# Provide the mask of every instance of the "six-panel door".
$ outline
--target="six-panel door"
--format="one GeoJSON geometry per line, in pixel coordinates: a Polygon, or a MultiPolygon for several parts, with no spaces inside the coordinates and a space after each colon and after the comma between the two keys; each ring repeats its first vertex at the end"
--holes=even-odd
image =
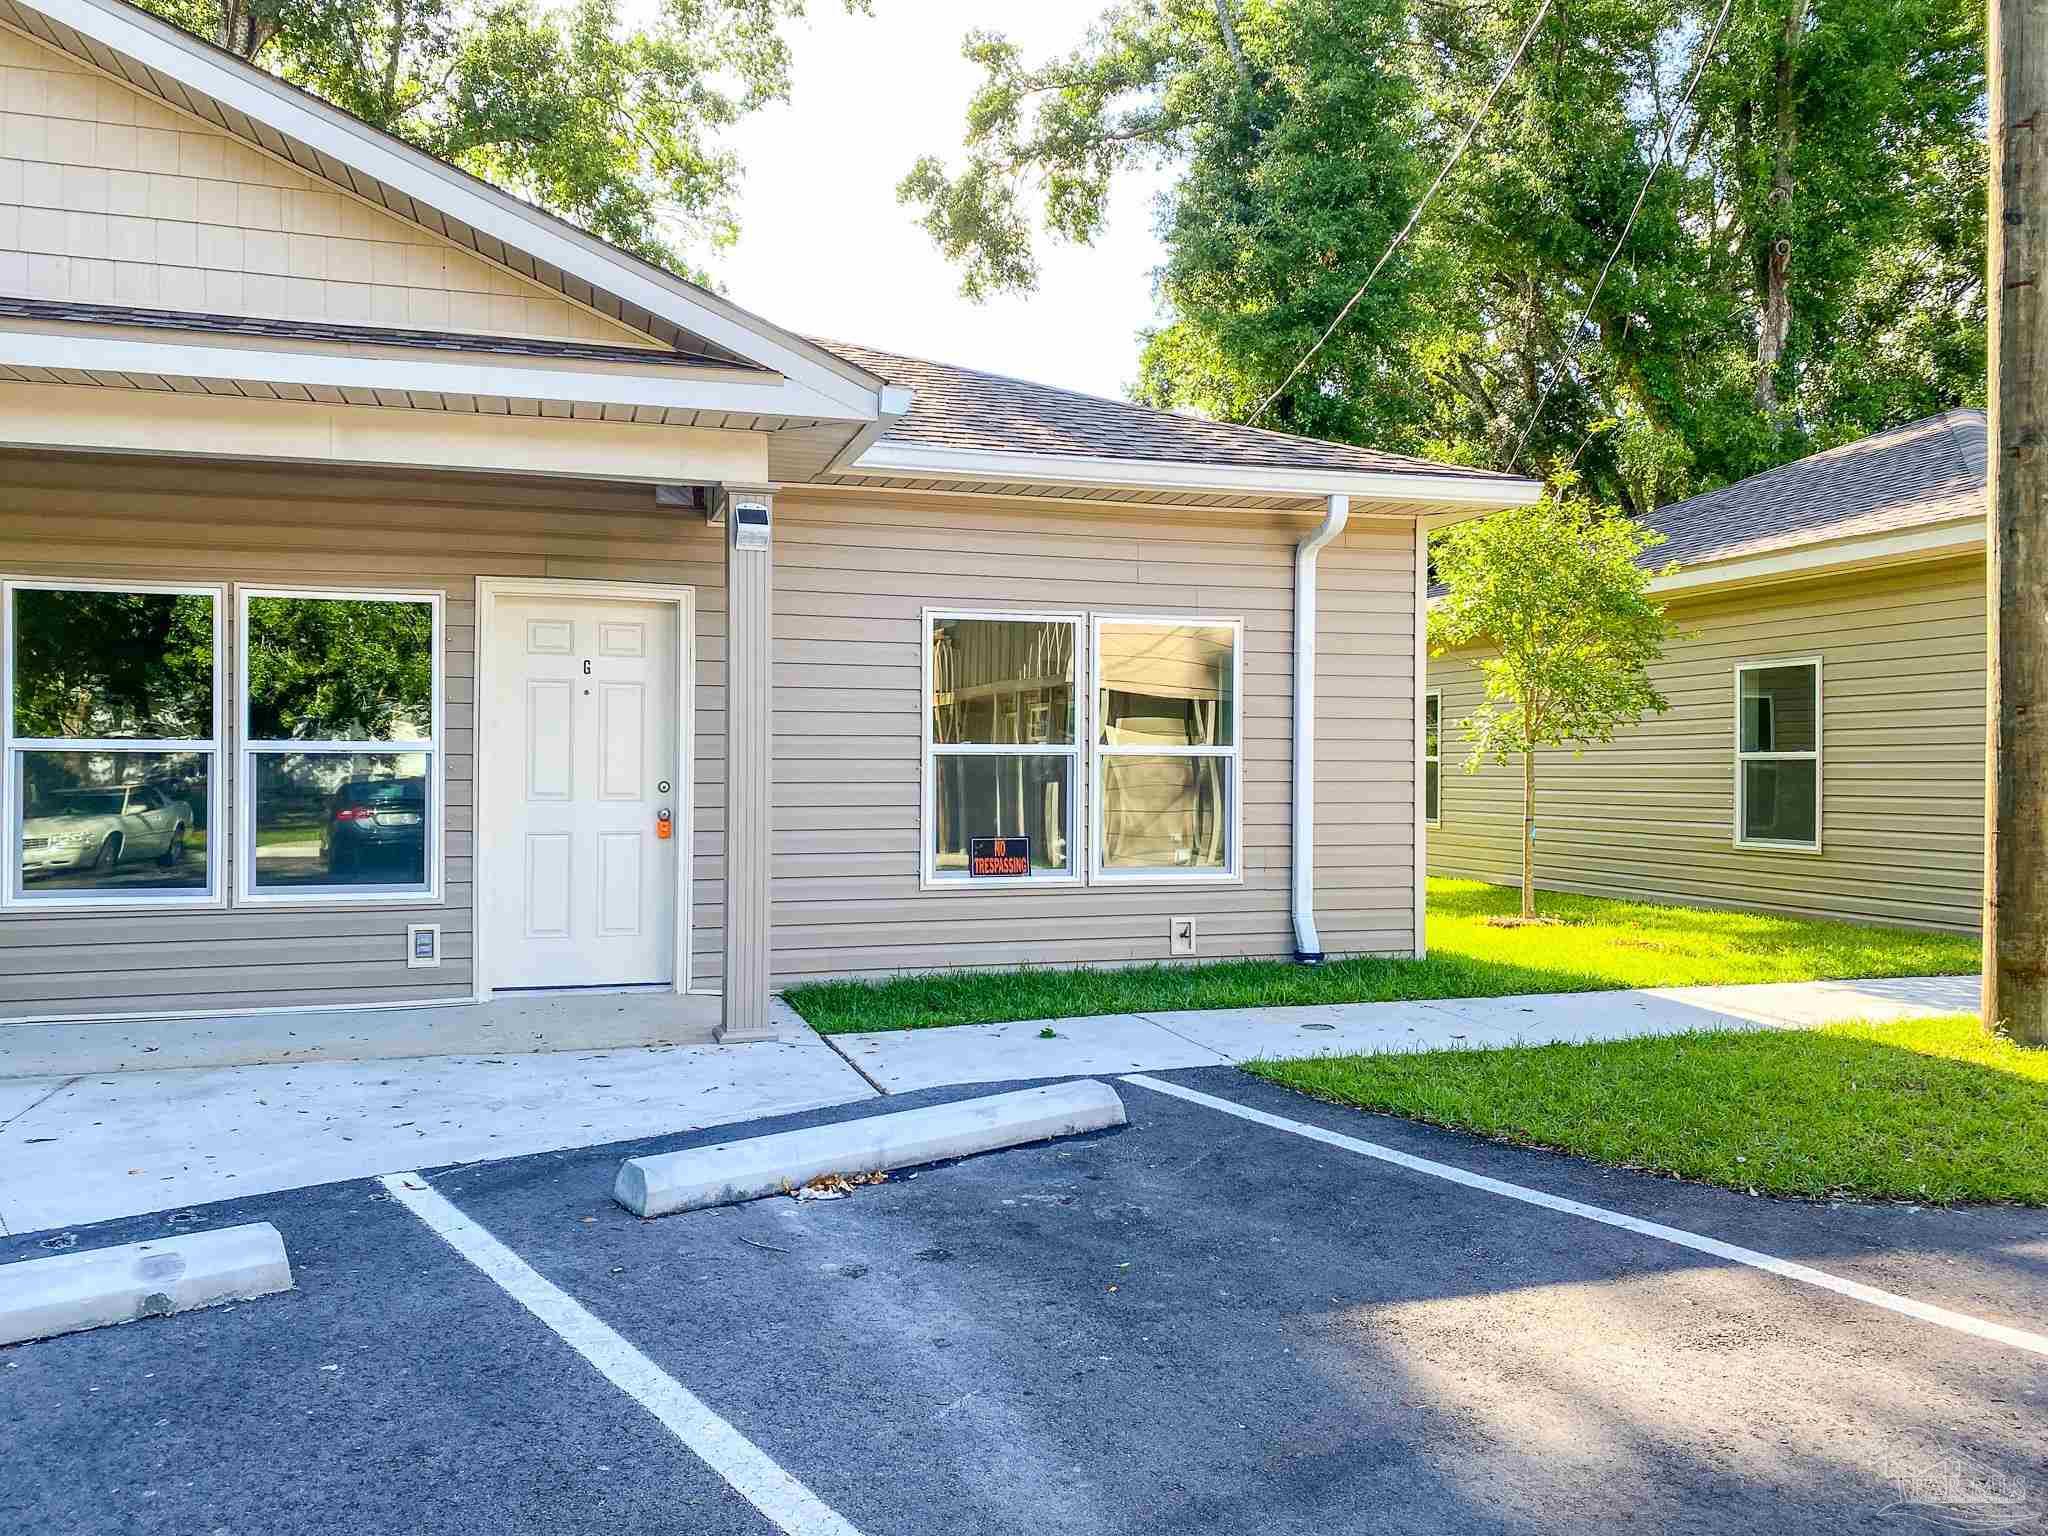
{"type": "Polygon", "coordinates": [[[492,626],[491,698],[484,700],[479,777],[486,781],[485,815],[477,834],[490,843],[488,889],[479,892],[480,911],[490,926],[486,951],[489,984],[496,989],[670,983],[674,978],[678,847],[687,830],[679,824],[676,615],[672,605],[520,595],[496,601],[492,626]]]}

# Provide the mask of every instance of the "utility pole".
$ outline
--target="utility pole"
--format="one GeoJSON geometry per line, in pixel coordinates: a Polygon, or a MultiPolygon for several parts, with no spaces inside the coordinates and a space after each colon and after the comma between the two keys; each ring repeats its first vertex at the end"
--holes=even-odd
{"type": "Polygon", "coordinates": [[[1988,680],[1983,1012],[1987,1023],[2000,1024],[2020,1043],[2048,1049],[2048,524],[2044,524],[2044,482],[2048,482],[2048,233],[2048,0],[1991,0],[1988,58],[1990,82],[1988,680]]]}

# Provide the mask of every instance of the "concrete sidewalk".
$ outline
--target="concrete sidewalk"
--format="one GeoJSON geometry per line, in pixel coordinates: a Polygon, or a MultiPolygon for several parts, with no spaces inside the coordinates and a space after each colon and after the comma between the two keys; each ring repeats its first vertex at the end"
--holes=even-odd
{"type": "Polygon", "coordinates": [[[808,1031],[768,1044],[336,1061],[0,1078],[0,1232],[30,1232],[395,1171],[581,1147],[741,1121],[928,1087],[1225,1064],[1253,1057],[1610,1038],[1729,1026],[1802,1027],[1852,1017],[1888,1018],[1972,1010],[1978,982],[1965,977],[1553,995],[1435,1002],[1161,1013],[839,1036],[829,1043],[808,1031]]]}
{"type": "Polygon", "coordinates": [[[1261,1057],[1290,1057],[1436,1048],[1603,1040],[1730,1027],[1796,1028],[1850,1019],[1887,1019],[1973,1011],[1978,1004],[1979,979],[1972,976],[1530,995],[1500,998],[1152,1013],[841,1035],[832,1039],[867,1077],[889,1094],[954,1084],[1221,1065],[1261,1057]]]}
{"type": "Polygon", "coordinates": [[[21,1233],[423,1167],[580,1147],[728,1123],[874,1097],[874,1091],[818,1036],[744,1045],[298,1063],[0,1080],[0,1231],[21,1233]]]}

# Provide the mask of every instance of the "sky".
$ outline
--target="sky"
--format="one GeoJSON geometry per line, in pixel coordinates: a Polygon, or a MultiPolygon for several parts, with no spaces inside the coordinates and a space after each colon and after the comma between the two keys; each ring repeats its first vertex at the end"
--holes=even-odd
{"type": "Polygon", "coordinates": [[[745,165],[739,243],[706,262],[731,299],[790,329],[1118,397],[1138,375],[1136,332],[1155,318],[1152,272],[1161,260],[1151,207],[1162,178],[1131,179],[1117,189],[1104,235],[1090,249],[1040,242],[1041,285],[1034,294],[975,304],[958,295],[958,276],[895,198],[895,185],[921,154],[936,153],[958,167],[966,106],[980,73],[960,57],[960,40],[971,27],[999,29],[1020,43],[1032,61],[1077,44],[1107,0],[875,0],[873,17],[846,16],[836,0],[812,0],[810,20],[789,28],[794,58],[791,104],[767,108],[725,136],[745,165]]]}

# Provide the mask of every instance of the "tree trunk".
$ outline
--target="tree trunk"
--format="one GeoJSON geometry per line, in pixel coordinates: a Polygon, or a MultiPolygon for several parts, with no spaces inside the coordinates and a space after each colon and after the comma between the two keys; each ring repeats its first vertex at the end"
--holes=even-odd
{"type": "Polygon", "coordinates": [[[1533,749],[1523,753],[1523,836],[1522,843],[1523,865],[1521,899],[1521,916],[1526,919],[1536,916],[1534,876],[1535,796],[1535,761],[1533,749]]]}
{"type": "Polygon", "coordinates": [[[1790,328],[1789,271],[1793,244],[1784,229],[1796,189],[1792,161],[1797,148],[1799,127],[1795,94],[1794,57],[1804,30],[1810,0],[1790,0],[1776,53],[1773,82],[1772,183],[1767,199],[1765,242],[1757,254],[1760,309],[1755,397],[1758,409],[1770,417],[1780,410],[1775,381],[1790,328]]]}
{"type": "Polygon", "coordinates": [[[1238,37],[1231,12],[1231,0],[1214,0],[1214,10],[1226,52],[1240,81],[1247,85],[1252,84],[1252,75],[1238,37]]]}
{"type": "Polygon", "coordinates": [[[1992,161],[1989,244],[1991,308],[1989,638],[1984,1016],[2023,1043],[2048,1048],[2048,767],[2048,604],[2048,530],[2043,529],[2044,449],[2043,369],[2048,367],[2048,309],[2039,284],[2048,278],[2048,0],[1993,0],[1990,28],[1990,113],[1992,161]]]}

